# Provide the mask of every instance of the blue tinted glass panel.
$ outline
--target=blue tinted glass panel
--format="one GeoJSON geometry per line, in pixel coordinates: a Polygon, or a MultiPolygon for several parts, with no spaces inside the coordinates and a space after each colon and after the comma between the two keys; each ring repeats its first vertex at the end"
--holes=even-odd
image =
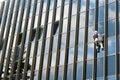
{"type": "MultiPolygon", "coordinates": [[[[103,77],[103,71],[104,67],[103,69],[104,63],[104,59],[102,58],[97,58],[97,77],[103,77]]],[[[100,80],[101,80],[101,79],[100,78],[100,80]]]]}
{"type": "Polygon", "coordinates": [[[46,78],[46,70],[43,70],[42,73],[42,80],[45,80],[46,78]]]}
{"type": "Polygon", "coordinates": [[[116,15],[115,10],[115,3],[112,3],[108,5],[108,19],[112,19],[115,18],[115,13],[116,15]]]}
{"type": "Polygon", "coordinates": [[[82,28],[84,29],[79,29],[79,44],[80,46],[84,44],[84,30],[86,29],[82,28]]]}
{"type": "Polygon", "coordinates": [[[100,34],[104,34],[104,22],[100,22],[102,23],[98,23],[98,31],[100,34]]]}
{"type": "Polygon", "coordinates": [[[81,12],[80,15],[80,23],[79,21],[80,25],[80,29],[81,28],[85,27],[85,12],[81,12]]]}
{"type": "Polygon", "coordinates": [[[105,4],[105,0],[99,0],[99,6],[103,6],[105,4]]]}
{"type": "Polygon", "coordinates": [[[117,0],[108,0],[108,3],[115,2],[117,0]]]}
{"type": "Polygon", "coordinates": [[[93,59],[94,55],[94,44],[92,43],[93,44],[88,44],[88,48],[87,59],[93,59]]]}
{"type": "Polygon", "coordinates": [[[93,9],[91,10],[89,10],[89,25],[94,25],[95,17],[95,10],[93,9]]]}
{"type": "Polygon", "coordinates": [[[108,76],[111,75],[115,75],[115,56],[108,56],[108,76]]]}
{"type": "Polygon", "coordinates": [[[93,36],[94,30],[94,26],[89,26],[88,31],[88,43],[90,43],[94,42],[93,36]]]}
{"type": "Polygon", "coordinates": [[[116,39],[114,38],[108,38],[108,55],[111,54],[115,54],[115,52],[116,46],[115,48],[116,39]]]}
{"type": "Polygon", "coordinates": [[[86,10],[86,0],[81,0],[81,11],[79,12],[82,12],[86,10]]]}
{"type": "Polygon", "coordinates": [[[104,78],[102,77],[98,77],[95,79],[100,80],[104,80],[104,78]]]}
{"type": "Polygon", "coordinates": [[[84,48],[83,46],[85,45],[80,45],[82,46],[78,46],[78,60],[76,61],[80,62],[78,61],[83,61],[84,48]]]}
{"type": "Polygon", "coordinates": [[[90,0],[89,8],[91,9],[95,8],[95,0],[90,0]]]}
{"type": "Polygon", "coordinates": [[[59,65],[64,65],[65,55],[65,50],[61,50],[60,53],[60,60],[59,65]]]}
{"type": "Polygon", "coordinates": [[[115,36],[115,20],[109,20],[108,25],[108,37],[115,36]]]}
{"type": "Polygon", "coordinates": [[[67,76],[67,80],[72,80],[72,69],[73,65],[68,65],[67,76]]]}
{"type": "Polygon", "coordinates": [[[56,53],[52,53],[52,58],[51,63],[51,67],[55,67],[56,57],[56,53]]]}
{"type": "Polygon", "coordinates": [[[50,71],[50,79],[48,80],[54,80],[54,76],[55,68],[51,68],[50,71]]]}
{"type": "Polygon", "coordinates": [[[73,63],[74,57],[74,48],[69,48],[69,53],[68,64],[73,63]]]}
{"type": "Polygon", "coordinates": [[[60,68],[59,66],[58,78],[58,80],[62,80],[63,78],[63,73],[64,69],[63,71],[64,67],[62,65],[60,68]]]}
{"type": "Polygon", "coordinates": [[[69,47],[74,47],[75,39],[75,31],[71,31],[70,34],[70,40],[69,47]]]}
{"type": "Polygon", "coordinates": [[[109,80],[116,80],[115,76],[110,76],[106,79],[109,80]]]}
{"type": "Polygon", "coordinates": [[[100,7],[99,8],[98,11],[99,9],[98,18],[98,22],[103,22],[104,20],[104,6],[100,7]]]}
{"type": "Polygon", "coordinates": [[[78,62],[77,65],[77,73],[76,77],[78,78],[75,79],[79,80],[82,80],[82,70],[83,66],[82,68],[82,62],[78,62]]]}
{"type": "Polygon", "coordinates": [[[91,79],[93,74],[92,75],[93,71],[92,73],[93,69],[93,60],[87,60],[87,66],[86,70],[87,68],[86,73],[86,79],[91,79]]]}

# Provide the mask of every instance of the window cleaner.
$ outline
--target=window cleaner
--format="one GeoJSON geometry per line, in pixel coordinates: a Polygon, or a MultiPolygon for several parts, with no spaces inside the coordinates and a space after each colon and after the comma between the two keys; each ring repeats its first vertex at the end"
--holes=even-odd
{"type": "Polygon", "coordinates": [[[100,47],[103,51],[104,49],[104,35],[100,34],[96,31],[94,31],[93,37],[96,48],[96,49],[99,54],[100,51],[100,47]]]}

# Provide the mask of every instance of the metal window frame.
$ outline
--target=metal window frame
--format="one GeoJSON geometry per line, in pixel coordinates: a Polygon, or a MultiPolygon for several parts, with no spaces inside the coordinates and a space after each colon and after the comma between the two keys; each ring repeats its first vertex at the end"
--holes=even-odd
{"type": "Polygon", "coordinates": [[[50,2],[52,0],[47,0],[46,12],[45,17],[44,28],[42,41],[42,45],[40,46],[42,46],[40,54],[40,60],[38,74],[38,80],[41,80],[42,76],[42,72],[44,59],[44,55],[45,49],[46,40],[47,26],[49,14],[50,2]]]}
{"type": "MultiPolygon", "coordinates": [[[[8,22],[6,26],[7,30],[6,28],[6,32],[4,42],[2,47],[2,51],[1,55],[2,54],[1,59],[0,62],[1,60],[0,65],[0,77],[2,72],[4,61],[6,50],[6,48],[8,40],[10,29],[11,20],[13,13],[12,14],[14,7],[13,9],[15,1],[16,0],[12,0],[12,5],[11,3],[12,6],[10,8],[10,13],[8,17],[8,22]]],[[[2,39],[2,35],[0,38],[0,42],[2,39]]]]}

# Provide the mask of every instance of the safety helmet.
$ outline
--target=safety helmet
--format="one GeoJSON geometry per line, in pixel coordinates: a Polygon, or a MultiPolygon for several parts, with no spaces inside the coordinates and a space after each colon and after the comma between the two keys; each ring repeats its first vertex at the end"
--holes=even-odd
{"type": "Polygon", "coordinates": [[[98,34],[98,31],[94,31],[94,34],[98,34]]]}

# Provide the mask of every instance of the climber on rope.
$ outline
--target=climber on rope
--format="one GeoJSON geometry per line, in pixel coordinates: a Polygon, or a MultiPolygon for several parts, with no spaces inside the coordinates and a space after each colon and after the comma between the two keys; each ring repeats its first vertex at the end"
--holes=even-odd
{"type": "Polygon", "coordinates": [[[96,48],[96,49],[99,54],[100,51],[100,47],[103,51],[104,49],[104,35],[102,34],[100,34],[96,31],[94,31],[93,37],[96,48]]]}

